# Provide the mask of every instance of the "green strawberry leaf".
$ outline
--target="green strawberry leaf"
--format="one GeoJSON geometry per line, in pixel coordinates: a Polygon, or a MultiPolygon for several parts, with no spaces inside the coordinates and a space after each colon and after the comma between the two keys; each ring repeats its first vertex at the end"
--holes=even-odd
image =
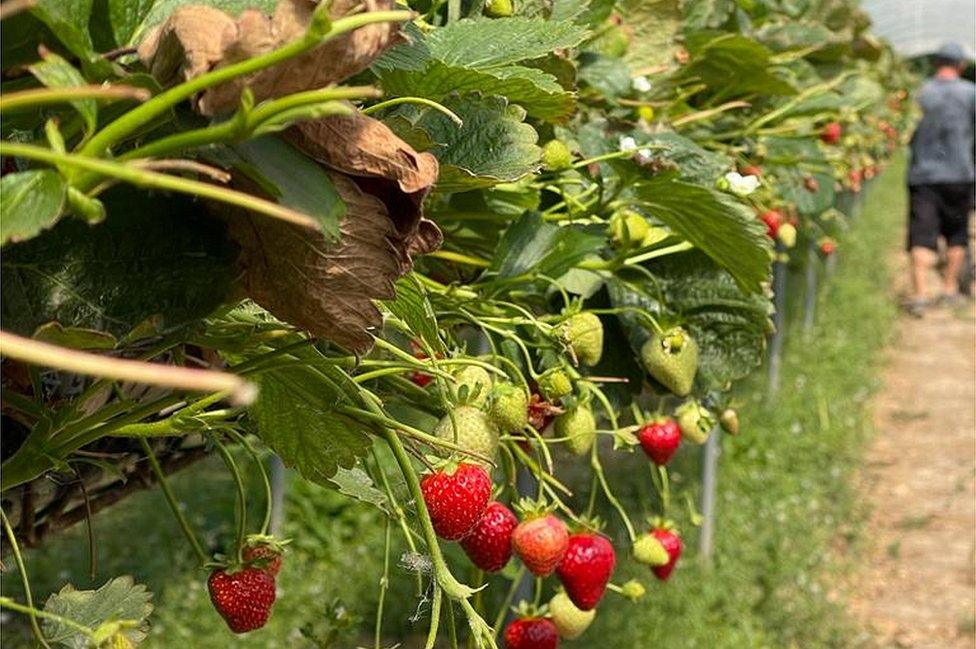
{"type": "MultiPolygon", "coordinates": [[[[46,52],[43,56],[43,60],[30,66],[29,70],[42,84],[50,88],[61,88],[81,86],[87,83],[81,73],[63,58],[51,52],[46,52]]],[[[94,131],[97,125],[97,102],[93,99],[81,99],[83,100],[72,101],[71,105],[79,112],[85,123],[85,129],[88,134],[94,131]]]]}
{"type": "MultiPolygon", "coordinates": [[[[205,316],[229,295],[237,250],[227,238],[222,223],[199,215],[202,208],[192,200],[168,194],[165,199],[121,185],[101,195],[110,217],[94,227],[75,219],[62,220],[53,229],[25,242],[6,247],[0,263],[0,312],[5,328],[29,336],[41,325],[55,320],[65,326],[95,329],[121,337],[152,316],[158,316],[162,328],[180,327],[205,316]]],[[[6,211],[9,198],[5,193],[3,204],[6,211]]]]}
{"type": "Polygon", "coordinates": [[[693,62],[684,68],[678,76],[685,79],[699,79],[715,92],[723,92],[724,98],[739,97],[755,93],[765,96],[774,95],[796,95],[796,88],[786,80],[771,73],[770,51],[751,38],[736,34],[724,34],[717,36],[706,32],[688,40],[688,47],[693,57],[693,62]]]}
{"type": "MultiPolygon", "coordinates": [[[[699,346],[699,367],[695,386],[702,390],[725,389],[728,383],[746,375],[761,363],[772,306],[768,298],[761,294],[745,295],[730,275],[699,251],[689,251],[655,260],[647,265],[657,280],[653,287],[635,283],[627,283],[618,278],[607,281],[612,304],[617,307],[638,307],[656,315],[661,322],[678,322],[691,333],[699,346]]],[[[648,324],[633,314],[623,313],[619,318],[636,353],[650,336],[648,324]]]]}
{"type": "Polygon", "coordinates": [[[509,278],[521,275],[530,271],[552,277],[560,276],[585,257],[596,253],[607,243],[603,234],[592,234],[582,229],[571,227],[561,227],[545,222],[538,212],[527,212],[507,229],[496,250],[488,272],[496,275],[500,278],[509,278]]]}
{"type": "Polygon", "coordinates": [[[674,53],[677,49],[676,38],[679,34],[682,18],[678,0],[623,0],[622,7],[625,24],[632,32],[633,36],[625,58],[633,69],[641,69],[673,64],[674,53]]]}
{"type": "Polygon", "coordinates": [[[416,30],[408,30],[414,41],[392,49],[374,63],[374,69],[380,77],[383,87],[389,94],[418,96],[439,100],[453,93],[463,94],[469,91],[477,91],[485,95],[501,95],[522,106],[534,117],[553,119],[568,115],[574,107],[574,97],[561,86],[556,77],[539,69],[523,66],[516,63],[545,57],[558,49],[573,47],[584,39],[588,30],[569,21],[548,21],[537,18],[512,18],[501,20],[462,20],[438,29],[425,38],[416,30]]]}
{"type": "Polygon", "coordinates": [[[436,351],[445,352],[446,348],[438,332],[438,327],[433,308],[428,299],[424,287],[412,273],[399,279],[396,283],[396,299],[385,301],[384,305],[395,315],[405,322],[412,332],[436,351]]]}
{"type": "Polygon", "coordinates": [[[770,245],[761,222],[744,206],[731,197],[715,190],[681,181],[665,175],[659,175],[647,180],[638,181],[633,188],[634,193],[648,213],[652,215],[730,272],[743,289],[750,292],[760,292],[770,273],[770,245]]]}
{"type": "Polygon", "coordinates": [[[257,435],[281,457],[285,465],[297,469],[304,478],[326,486],[340,468],[352,469],[358,459],[366,456],[371,445],[371,430],[356,419],[336,410],[336,406],[353,398],[358,390],[346,373],[333,365],[317,362],[318,352],[312,348],[292,352],[301,358],[304,364],[278,368],[260,374],[260,391],[258,400],[250,409],[257,423],[257,435]]]}
{"type": "Polygon", "coordinates": [[[708,29],[720,29],[729,19],[736,8],[736,0],[681,0],[681,7],[684,17],[684,29],[686,33],[696,32],[708,29]]]}
{"type": "Polygon", "coordinates": [[[542,151],[536,144],[538,136],[534,129],[524,122],[526,112],[519,107],[510,105],[504,97],[482,97],[476,93],[462,96],[453,95],[443,101],[444,105],[459,115],[464,122],[463,126],[459,126],[440,111],[409,105],[398,108],[387,121],[394,130],[405,130],[416,139],[416,132],[421,130],[432,144],[430,150],[440,161],[440,173],[436,187],[439,192],[463,191],[516,180],[538,169],[542,151]]]}
{"type": "Polygon", "coordinates": [[[66,198],[67,186],[60,174],[55,170],[45,169],[10,173],[0,178],[0,193],[3,197],[0,207],[0,245],[30,239],[55,223],[61,215],[66,198]]]}
{"type": "Polygon", "coordinates": [[[81,59],[87,60],[94,56],[94,50],[88,27],[92,12],[93,0],[37,0],[36,4],[30,9],[31,13],[51,30],[70,52],[81,59]]]}
{"type": "Polygon", "coordinates": [[[349,469],[339,467],[335,475],[328,481],[341,493],[351,497],[361,502],[373,505],[383,511],[388,513],[390,503],[385,493],[376,488],[369,475],[360,468],[356,467],[349,469]]]}
{"type": "Polygon", "coordinates": [[[59,322],[49,322],[37,329],[33,335],[34,339],[68,348],[91,350],[110,350],[115,348],[118,342],[116,338],[110,334],[95,330],[76,327],[63,327],[59,322]]]}
{"type": "MultiPolygon", "coordinates": [[[[44,611],[73,621],[93,630],[108,622],[126,622],[119,630],[133,643],[142,642],[148,630],[147,618],[153,610],[152,595],[143,585],[135,583],[131,576],[123,576],[112,579],[96,590],[76,590],[72,584],[66,585],[57,593],[50,596],[44,605],[44,611]]],[[[91,646],[88,637],[70,626],[49,618],[43,618],[42,625],[47,641],[75,649],[85,649],[91,646]]]]}

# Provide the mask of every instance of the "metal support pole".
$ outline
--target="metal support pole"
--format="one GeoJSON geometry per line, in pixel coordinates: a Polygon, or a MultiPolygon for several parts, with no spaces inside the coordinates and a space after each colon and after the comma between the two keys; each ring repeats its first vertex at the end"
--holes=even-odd
{"type": "Polygon", "coordinates": [[[785,322],[787,271],[785,263],[781,262],[775,262],[773,272],[773,283],[775,312],[774,317],[775,331],[771,337],[768,371],[768,395],[773,397],[779,390],[781,357],[785,334],[785,322]]]}
{"type": "Polygon", "coordinates": [[[721,452],[720,445],[721,428],[717,425],[712,431],[703,449],[702,492],[701,500],[702,522],[699,539],[699,550],[701,561],[707,565],[711,564],[714,545],[714,537],[716,510],[717,480],[718,459],[721,452]]]}
{"type": "Polygon", "coordinates": [[[270,526],[270,533],[274,536],[278,537],[282,535],[283,531],[285,503],[285,497],[287,489],[286,482],[286,471],[283,463],[281,459],[278,455],[272,455],[270,462],[270,477],[272,496],[270,526]]]}
{"type": "Polygon", "coordinates": [[[805,276],[806,283],[805,288],[804,313],[803,328],[804,334],[808,334],[812,331],[815,320],[815,315],[817,299],[818,283],[818,256],[816,243],[811,239],[808,243],[807,259],[806,263],[805,276]]]}

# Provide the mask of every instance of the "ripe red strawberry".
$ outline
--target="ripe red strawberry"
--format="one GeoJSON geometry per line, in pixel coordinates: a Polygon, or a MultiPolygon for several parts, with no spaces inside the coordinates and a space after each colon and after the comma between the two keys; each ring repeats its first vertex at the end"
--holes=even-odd
{"type": "Polygon", "coordinates": [[[506,649],[557,649],[559,642],[559,636],[555,625],[550,619],[539,617],[525,617],[512,621],[505,629],[504,636],[506,649]]]}
{"type": "Polygon", "coordinates": [[[666,465],[677,450],[681,441],[681,430],[676,421],[670,418],[663,418],[649,423],[640,428],[638,432],[638,438],[644,451],[656,465],[666,465]]]}
{"type": "Polygon", "coordinates": [[[578,533],[570,536],[568,548],[557,569],[557,574],[565,588],[568,596],[579,609],[585,611],[593,610],[602,597],[615,567],[615,552],[610,542],[602,535],[591,533],[578,533]]]}
{"type": "Polygon", "coordinates": [[[537,577],[545,577],[553,572],[567,551],[569,540],[569,535],[565,524],[551,513],[523,521],[515,529],[512,536],[512,546],[514,551],[522,560],[528,569],[537,577]]]}
{"type": "Polygon", "coordinates": [[[491,501],[484,514],[471,532],[459,542],[469,558],[477,567],[487,572],[496,572],[502,569],[510,560],[512,553],[512,533],[519,523],[516,517],[503,503],[491,501]]]}
{"type": "Polygon", "coordinates": [[[224,619],[234,633],[244,633],[263,627],[267,621],[276,596],[275,579],[267,570],[254,567],[246,567],[234,573],[228,573],[223,569],[213,570],[208,579],[208,588],[211,600],[216,610],[224,619]]]}
{"type": "Polygon", "coordinates": [[[776,238],[779,228],[785,220],[785,216],[780,212],[776,210],[768,210],[762,213],[759,218],[766,224],[767,230],[767,236],[774,239],[776,238]]]}
{"type": "Polygon", "coordinates": [[[828,257],[834,253],[836,249],[836,244],[833,240],[828,238],[823,240],[820,244],[820,250],[821,254],[828,257]]]}
{"type": "Polygon", "coordinates": [[[249,544],[245,545],[242,550],[242,557],[245,563],[261,569],[267,570],[274,578],[279,574],[282,563],[282,553],[280,547],[275,547],[269,544],[259,543],[249,544]]]}
{"type": "Polygon", "coordinates": [[[457,540],[469,533],[485,513],[490,498],[492,485],[490,478],[485,470],[478,465],[462,462],[452,472],[442,469],[426,474],[421,481],[421,489],[435,532],[444,540],[457,540]]]}
{"type": "Polygon", "coordinates": [[[739,173],[744,176],[751,175],[758,177],[762,177],[762,170],[760,166],[754,165],[747,165],[740,168],[739,173]]]}
{"type": "Polygon", "coordinates": [[[820,138],[824,143],[832,145],[837,143],[841,139],[842,133],[842,127],[840,123],[835,121],[827,124],[822,130],[820,134],[820,138]]]}
{"type": "Polygon", "coordinates": [[[682,542],[676,531],[671,527],[666,525],[653,529],[651,532],[663,546],[668,553],[669,559],[667,564],[652,567],[653,572],[657,578],[663,581],[668,580],[681,554],[683,546],[682,542]]]}

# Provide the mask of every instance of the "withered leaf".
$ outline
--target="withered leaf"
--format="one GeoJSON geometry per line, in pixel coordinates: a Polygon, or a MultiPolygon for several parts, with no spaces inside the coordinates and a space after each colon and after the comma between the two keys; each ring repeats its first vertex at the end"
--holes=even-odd
{"type": "Polygon", "coordinates": [[[393,298],[395,280],[401,273],[401,253],[397,251],[398,236],[382,202],[360,190],[352,180],[333,171],[330,175],[338,192],[347,205],[347,212],[340,225],[341,241],[330,244],[321,233],[237,209],[227,216],[228,232],[241,248],[239,263],[243,288],[249,297],[279,318],[358,353],[367,351],[373,342],[368,330],[381,325],[381,315],[372,300],[393,298]]]}
{"type": "MultiPolygon", "coordinates": [[[[198,76],[215,68],[228,65],[268,52],[300,37],[305,33],[316,5],[315,0],[281,0],[271,17],[253,9],[243,12],[237,20],[215,9],[197,5],[180,6],[165,22],[150,31],[139,47],[138,54],[154,76],[163,84],[171,84],[198,76]]],[[[208,116],[232,111],[237,107],[242,89],[249,87],[258,101],[337,83],[367,68],[374,59],[400,41],[399,26],[394,23],[376,23],[328,41],[314,50],[276,66],[233,80],[204,92],[196,101],[197,111],[208,116]]],[[[338,18],[354,10],[378,11],[393,9],[394,0],[334,0],[330,12],[331,18],[338,18]]]]}
{"type": "Polygon", "coordinates": [[[331,116],[300,122],[287,131],[285,137],[295,146],[320,163],[354,178],[360,188],[382,200],[400,236],[410,242],[418,236],[429,241],[423,247],[418,240],[411,244],[418,247],[411,251],[419,253],[435,249],[440,243],[440,235],[433,223],[421,221],[422,201],[438,178],[438,161],[431,153],[419,153],[398,137],[382,122],[358,113],[347,116],[331,116]]]}

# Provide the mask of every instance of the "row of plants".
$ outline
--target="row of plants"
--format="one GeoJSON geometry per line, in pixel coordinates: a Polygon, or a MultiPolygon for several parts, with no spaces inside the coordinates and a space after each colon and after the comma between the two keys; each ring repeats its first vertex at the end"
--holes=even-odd
{"type": "Polygon", "coordinates": [[[649,580],[612,581],[618,553],[629,552],[660,582],[672,578],[687,528],[698,519],[691,498],[668,479],[671,458],[740,425],[729,389],[759,366],[771,327],[770,265],[784,262],[799,239],[830,257],[848,220],[839,208],[896,148],[912,117],[907,101],[910,77],[889,49],[869,35],[866,16],[847,0],[436,1],[397,6],[391,1],[153,3],[41,0],[3,19],[2,221],[3,492],[5,543],[24,582],[25,602],[3,597],[0,606],[26,614],[39,644],[123,647],[141,642],[151,618],[150,593],[127,576],[91,592],[64,588],[41,605],[33,599],[20,547],[33,544],[115,502],[141,482],[159,482],[207,579],[213,605],[235,634],[259,630],[271,615],[287,540],[269,537],[270,485],[260,522],[250,522],[239,460],[270,448],[305,479],[376,507],[388,522],[375,640],[379,645],[393,534],[402,535],[419,599],[430,599],[426,645],[553,647],[582,635],[607,599],[654,607],[649,580]],[[236,535],[215,554],[204,548],[167,484],[166,474],[208,454],[218,454],[237,483],[236,535]],[[610,459],[644,452],[653,513],[645,523],[617,497],[610,459]],[[441,548],[455,541],[476,569],[465,584],[441,548]],[[586,471],[588,488],[569,489],[564,474],[586,471]],[[535,577],[534,595],[514,602],[528,573],[535,577]]]}

